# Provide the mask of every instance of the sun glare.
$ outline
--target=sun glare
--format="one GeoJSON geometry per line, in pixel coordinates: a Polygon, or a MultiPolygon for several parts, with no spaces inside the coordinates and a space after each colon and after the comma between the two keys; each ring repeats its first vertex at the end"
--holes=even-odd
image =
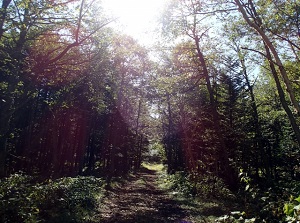
{"type": "Polygon", "coordinates": [[[115,17],[117,17],[119,22],[121,31],[132,36],[140,41],[145,44],[152,41],[151,32],[154,30],[156,21],[157,21],[159,14],[164,5],[167,0],[103,0],[103,5],[105,9],[115,17]]]}

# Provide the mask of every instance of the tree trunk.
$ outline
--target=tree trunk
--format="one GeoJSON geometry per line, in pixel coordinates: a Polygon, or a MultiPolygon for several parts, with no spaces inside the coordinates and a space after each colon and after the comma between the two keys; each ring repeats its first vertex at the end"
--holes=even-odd
{"type": "MultiPolygon", "coordinates": [[[[259,160],[264,160],[263,159],[264,149],[262,143],[262,136],[261,129],[259,123],[259,117],[256,104],[255,97],[253,90],[253,86],[251,84],[249,80],[249,77],[247,72],[245,63],[244,59],[239,56],[239,59],[242,66],[243,72],[244,77],[246,82],[246,85],[248,88],[251,100],[252,116],[254,123],[254,135],[255,157],[256,167],[255,165],[256,171],[256,176],[258,179],[259,175],[259,165],[260,167],[259,160]],[[259,154],[261,155],[260,159],[259,158],[259,154]]],[[[268,168],[267,166],[266,169],[268,168]]]]}
{"type": "Polygon", "coordinates": [[[6,148],[5,150],[6,144],[6,139],[5,137],[1,137],[0,140],[0,178],[4,177],[5,175],[6,177],[6,148]]]}
{"type": "Polygon", "coordinates": [[[171,139],[173,124],[172,120],[171,105],[170,99],[170,95],[168,92],[167,96],[168,114],[168,130],[166,140],[166,149],[165,147],[167,157],[168,167],[168,173],[170,173],[175,170],[174,169],[173,156],[174,155],[172,150],[172,137],[171,139]]]}
{"type": "Polygon", "coordinates": [[[217,173],[222,170],[221,176],[225,177],[225,178],[228,182],[228,184],[233,185],[234,183],[233,173],[232,169],[229,164],[229,160],[228,153],[225,143],[224,137],[221,131],[220,118],[218,113],[217,108],[216,102],[214,98],[214,94],[213,89],[211,85],[209,74],[205,60],[204,56],[200,48],[199,41],[200,41],[198,36],[194,32],[194,39],[196,47],[197,53],[198,58],[202,69],[203,75],[204,76],[206,81],[206,85],[209,95],[211,111],[214,125],[214,127],[218,140],[219,143],[217,147],[218,158],[217,162],[220,162],[221,166],[221,169],[220,167],[216,167],[217,169],[217,173]]]}
{"type": "MultiPolygon", "coordinates": [[[[271,52],[275,60],[276,65],[277,65],[281,75],[283,79],[292,104],[293,104],[294,107],[297,114],[298,115],[300,115],[300,108],[299,104],[296,99],[293,91],[292,86],[285,69],[277,52],[273,44],[269,38],[261,27],[262,26],[262,22],[257,13],[256,12],[253,2],[249,0],[250,4],[251,7],[250,7],[253,12],[254,15],[251,15],[251,16],[255,22],[252,22],[249,17],[240,0],[235,0],[240,12],[242,13],[243,17],[250,27],[251,27],[256,30],[263,40],[264,41],[265,47],[269,48],[269,56],[271,59],[271,52]]],[[[275,67],[274,63],[273,66],[275,67]]]]}
{"type": "Polygon", "coordinates": [[[300,131],[295,118],[292,112],[289,107],[287,101],[286,103],[284,92],[281,85],[276,69],[271,57],[270,51],[267,45],[265,43],[265,48],[267,56],[268,56],[268,60],[271,71],[272,74],[275,81],[281,104],[286,113],[288,117],[292,127],[295,134],[295,136],[299,146],[300,146],[300,131]]]}

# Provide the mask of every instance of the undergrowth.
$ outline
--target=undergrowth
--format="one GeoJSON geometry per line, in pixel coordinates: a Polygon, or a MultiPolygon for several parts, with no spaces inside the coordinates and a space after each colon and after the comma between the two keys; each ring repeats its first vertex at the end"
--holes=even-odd
{"type": "Polygon", "coordinates": [[[200,175],[196,173],[187,173],[183,171],[179,171],[175,173],[170,175],[165,174],[163,177],[163,181],[164,187],[166,187],[173,191],[174,191],[188,197],[200,197],[206,199],[229,199],[233,198],[233,195],[222,180],[222,179],[212,175],[200,175]]]}
{"type": "Polygon", "coordinates": [[[90,219],[97,204],[97,196],[99,196],[105,182],[102,179],[93,177],[74,177],[76,178],[66,177],[55,180],[48,180],[42,183],[35,183],[34,178],[30,176],[19,173],[11,175],[11,176],[0,181],[0,222],[10,223],[21,222],[29,223],[38,222],[47,222],[54,223],[62,222],[66,223],[71,222],[91,222],[90,219]]]}
{"type": "Polygon", "coordinates": [[[245,189],[240,191],[241,198],[243,197],[247,213],[251,216],[255,217],[258,220],[255,222],[280,222],[295,223],[299,222],[300,218],[300,198],[299,194],[300,190],[300,182],[290,179],[289,181],[280,179],[267,187],[262,187],[265,185],[260,185],[253,183],[250,177],[247,181],[244,180],[245,189]]]}

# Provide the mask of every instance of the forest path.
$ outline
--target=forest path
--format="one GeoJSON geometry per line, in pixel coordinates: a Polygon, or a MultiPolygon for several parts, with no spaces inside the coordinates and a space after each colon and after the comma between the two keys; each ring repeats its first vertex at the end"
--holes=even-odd
{"type": "Polygon", "coordinates": [[[175,199],[168,190],[163,189],[158,186],[158,171],[143,168],[135,174],[129,176],[127,180],[107,191],[106,196],[103,197],[100,203],[98,219],[100,223],[174,223],[214,222],[217,217],[215,217],[224,214],[224,210],[217,204],[210,202],[205,202],[205,204],[191,203],[187,200],[181,200],[175,199]]]}

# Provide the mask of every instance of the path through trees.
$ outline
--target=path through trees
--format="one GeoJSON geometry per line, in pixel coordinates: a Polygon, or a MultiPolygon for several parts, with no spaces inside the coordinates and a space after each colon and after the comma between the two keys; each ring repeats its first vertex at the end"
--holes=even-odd
{"type": "Polygon", "coordinates": [[[144,223],[148,222],[155,223],[169,223],[174,222],[179,223],[202,222],[214,222],[215,219],[230,212],[227,212],[235,207],[231,206],[226,208],[223,204],[207,200],[197,203],[192,203],[192,201],[187,199],[177,198],[172,194],[170,190],[163,189],[158,185],[161,183],[159,178],[161,173],[156,171],[145,168],[141,168],[141,170],[136,173],[129,176],[127,180],[112,189],[107,191],[106,195],[101,200],[99,208],[99,214],[95,216],[96,220],[98,218],[101,223],[144,223]]]}
{"type": "MultiPolygon", "coordinates": [[[[156,185],[157,173],[149,171],[138,172],[143,162],[154,161],[164,163],[168,179],[172,179],[174,184],[173,193],[180,191],[197,198],[211,197],[224,201],[223,195],[237,197],[244,205],[246,210],[241,210],[247,218],[257,218],[259,222],[297,222],[300,218],[300,115],[300,0],[283,1],[245,0],[169,0],[161,12],[161,18],[158,22],[155,44],[145,46],[134,36],[129,36],[115,24],[116,20],[105,9],[100,0],[2,0],[0,11],[0,222],[85,222],[85,217],[80,211],[87,213],[94,208],[97,199],[96,195],[104,192],[102,186],[107,185],[112,188],[104,198],[99,219],[107,222],[180,221],[187,220],[198,222],[204,219],[193,220],[190,216],[206,216],[210,214],[206,207],[207,202],[185,206],[156,185]],[[120,187],[114,185],[116,179],[126,179],[120,187]]],[[[220,209],[212,205],[215,212],[212,216],[218,215],[220,209]]]]}

